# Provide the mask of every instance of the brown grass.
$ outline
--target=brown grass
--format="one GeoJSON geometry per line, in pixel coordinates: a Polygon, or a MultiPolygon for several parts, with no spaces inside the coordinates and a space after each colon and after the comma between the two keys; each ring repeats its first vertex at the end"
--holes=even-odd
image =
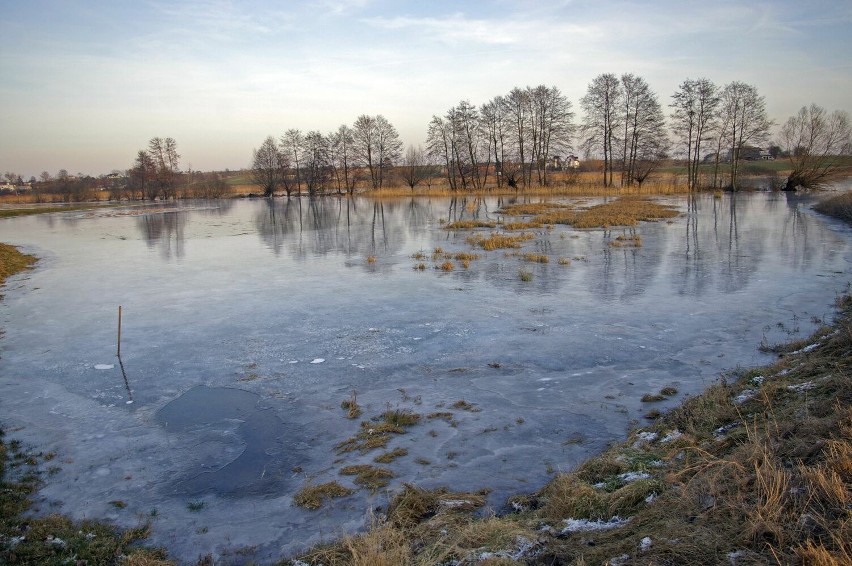
{"type": "Polygon", "coordinates": [[[471,230],[477,228],[493,228],[498,224],[494,221],[478,220],[467,219],[469,220],[459,220],[445,224],[444,227],[447,230],[471,230]]]}
{"type": "Polygon", "coordinates": [[[356,476],[354,481],[357,485],[369,489],[374,492],[383,487],[387,486],[394,475],[390,470],[365,464],[359,465],[352,465],[344,467],[340,471],[340,475],[352,475],[356,476]]]}
{"type": "Polygon", "coordinates": [[[0,243],[0,285],[4,284],[6,279],[12,275],[30,268],[36,263],[37,258],[22,253],[16,248],[7,244],[0,243]]]}
{"type": "Polygon", "coordinates": [[[466,238],[469,244],[480,247],[485,250],[490,251],[501,249],[507,249],[520,248],[523,242],[534,239],[535,235],[526,232],[515,235],[510,235],[498,233],[493,233],[486,237],[477,235],[466,238]]]}
{"type": "Polygon", "coordinates": [[[313,510],[321,508],[325,501],[329,499],[343,497],[353,494],[353,490],[347,488],[334,481],[320,484],[306,484],[294,497],[294,503],[298,506],[313,510]]]}

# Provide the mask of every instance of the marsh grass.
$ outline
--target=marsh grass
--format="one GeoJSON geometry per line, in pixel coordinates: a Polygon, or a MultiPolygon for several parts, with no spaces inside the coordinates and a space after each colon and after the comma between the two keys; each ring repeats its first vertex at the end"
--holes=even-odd
{"type": "Polygon", "coordinates": [[[846,192],[824,199],[814,206],[814,210],[819,212],[848,222],[852,222],[852,193],[846,192]]]}
{"type": "Polygon", "coordinates": [[[350,399],[341,402],[341,408],[347,411],[347,418],[352,419],[358,418],[362,414],[362,410],[357,401],[357,394],[354,390],[351,395],[350,399]]]}
{"type": "Polygon", "coordinates": [[[459,220],[448,223],[444,225],[444,229],[449,230],[472,230],[478,228],[494,228],[497,224],[495,221],[467,219],[468,220],[459,220]]]}
{"type": "Polygon", "coordinates": [[[355,476],[354,483],[358,485],[374,492],[381,488],[386,487],[394,476],[393,472],[387,469],[366,464],[360,464],[343,467],[340,471],[340,475],[350,475],[355,476]]]}
{"type": "Polygon", "coordinates": [[[641,247],[642,243],[641,236],[634,234],[632,235],[619,235],[614,239],[609,241],[609,246],[614,247],[641,247]]]}
{"type": "Polygon", "coordinates": [[[36,263],[37,259],[33,256],[21,253],[17,248],[7,244],[0,243],[0,285],[3,285],[8,277],[19,272],[29,269],[36,263]]]}
{"type": "Polygon", "coordinates": [[[374,458],[374,462],[379,463],[387,464],[391,463],[397,459],[408,455],[408,450],[404,448],[396,448],[389,452],[384,453],[374,458]]]}
{"type": "Polygon", "coordinates": [[[524,253],[521,257],[524,261],[536,263],[547,264],[550,260],[548,256],[544,254],[530,253],[524,253]]]}
{"type": "Polygon", "coordinates": [[[304,486],[298,491],[294,497],[294,503],[298,506],[311,510],[315,510],[321,508],[326,501],[330,499],[345,497],[355,492],[335,481],[318,484],[308,484],[304,486]]]}
{"type": "Polygon", "coordinates": [[[532,272],[525,270],[519,270],[518,274],[521,281],[526,282],[530,282],[533,280],[533,276],[532,272]]]}
{"type": "Polygon", "coordinates": [[[493,233],[488,236],[474,235],[467,238],[468,243],[481,248],[487,251],[491,251],[499,249],[511,249],[520,248],[523,242],[536,238],[533,233],[525,232],[524,233],[511,235],[499,233],[493,233]]]}

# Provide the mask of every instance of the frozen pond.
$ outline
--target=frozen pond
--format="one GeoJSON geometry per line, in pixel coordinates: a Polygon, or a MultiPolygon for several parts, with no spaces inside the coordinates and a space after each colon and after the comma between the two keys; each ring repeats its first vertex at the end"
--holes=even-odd
{"type": "Polygon", "coordinates": [[[847,288],[852,254],[849,229],[813,213],[805,197],[760,193],[721,198],[664,199],[682,212],[672,221],[640,224],[641,247],[613,247],[608,242],[626,230],[539,229],[520,251],[548,255],[550,263],[530,263],[504,250],[485,252],[466,269],[456,262],[452,273],[433,268],[432,251],[472,252],[467,233],[444,230],[443,222],[462,218],[497,219],[498,200],[251,200],[142,205],[11,219],[0,222],[0,238],[42,258],[36,270],[9,280],[0,309],[0,421],[16,437],[58,455],[40,508],[82,518],[104,518],[126,527],[153,520],[152,544],[166,546],[175,558],[190,561],[209,552],[226,562],[267,561],[362,528],[371,508],[382,507],[403,482],[465,490],[491,489],[489,504],[499,511],[509,495],[539,489],[555,471],[567,470],[623,434],[651,408],[666,408],[707,386],[725,370],[769,361],[757,345],[803,337],[833,313],[833,299],[847,288]],[[359,432],[359,424],[389,409],[408,409],[422,415],[420,422],[392,440],[387,449],[406,448],[409,454],[386,465],[396,475],[387,489],[374,493],[361,489],[314,512],[294,506],[293,495],[307,483],[338,482],[357,489],[341,467],[370,462],[383,451],[338,453],[334,447],[359,432]],[[680,392],[668,401],[649,406],[640,397],[672,385],[680,392]],[[340,405],[355,393],[364,415],[351,421],[340,405]],[[115,356],[117,306],[123,306],[122,363],[115,356]]]}

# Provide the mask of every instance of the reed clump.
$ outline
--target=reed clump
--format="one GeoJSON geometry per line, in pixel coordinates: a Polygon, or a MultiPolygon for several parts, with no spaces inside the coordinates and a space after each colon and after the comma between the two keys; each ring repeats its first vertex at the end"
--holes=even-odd
{"type": "Polygon", "coordinates": [[[321,508],[326,501],[330,499],[343,497],[353,494],[353,490],[345,487],[335,481],[318,484],[307,484],[298,491],[294,497],[294,503],[298,506],[311,510],[315,510],[321,508]]]}
{"type": "Polygon", "coordinates": [[[467,238],[468,243],[481,248],[487,251],[491,251],[499,249],[509,249],[520,248],[523,242],[536,238],[532,233],[525,232],[520,234],[514,234],[510,235],[499,233],[493,233],[488,236],[475,235],[467,238]]]}
{"type": "Polygon", "coordinates": [[[468,220],[459,220],[448,223],[443,226],[447,230],[470,230],[478,228],[493,228],[497,225],[496,221],[467,219],[468,220]]]}

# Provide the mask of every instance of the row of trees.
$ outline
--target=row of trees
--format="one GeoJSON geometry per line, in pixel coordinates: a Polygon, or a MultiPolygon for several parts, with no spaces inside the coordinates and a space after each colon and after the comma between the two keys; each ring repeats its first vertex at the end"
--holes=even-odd
{"type": "Polygon", "coordinates": [[[451,189],[483,188],[493,170],[498,187],[505,183],[513,187],[532,184],[533,172],[539,185],[547,184],[548,161],[551,156],[564,155],[570,148],[574,130],[572,105],[557,87],[539,86],[522,89],[515,87],[505,96],[496,96],[478,109],[467,100],[461,101],[442,116],[435,115],[429,123],[427,135],[428,156],[442,165],[451,189]]]}
{"type": "Polygon", "coordinates": [[[342,125],[335,131],[325,135],[315,130],[305,133],[297,129],[289,129],[277,140],[272,136],[268,136],[258,149],[253,150],[252,167],[252,180],[262,188],[265,195],[270,196],[281,187],[289,197],[293,192],[300,193],[303,185],[311,195],[334,188],[340,194],[354,192],[358,169],[367,169],[372,187],[378,189],[385,185],[388,172],[401,157],[403,145],[395,128],[383,115],[360,115],[352,126],[342,125]]]}

